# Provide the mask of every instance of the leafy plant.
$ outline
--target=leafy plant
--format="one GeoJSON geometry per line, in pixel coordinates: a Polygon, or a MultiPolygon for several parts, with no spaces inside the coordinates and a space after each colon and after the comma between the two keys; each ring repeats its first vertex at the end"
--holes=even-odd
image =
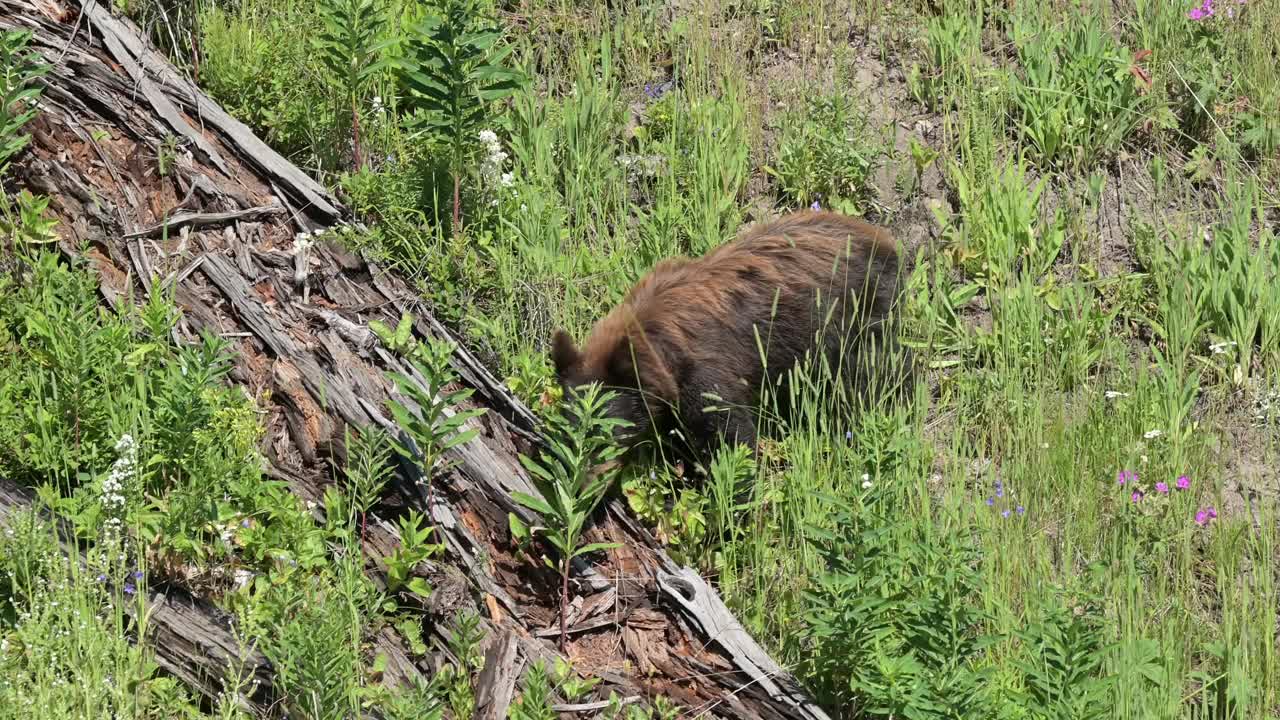
{"type": "Polygon", "coordinates": [[[953,165],[951,174],[960,200],[962,225],[949,227],[946,232],[952,244],[948,251],[960,265],[978,277],[987,288],[998,288],[1014,282],[1021,275],[1035,282],[1046,274],[1060,255],[1065,239],[1065,221],[1060,209],[1051,222],[1044,219],[1040,211],[1040,201],[1047,185],[1045,178],[1031,183],[1025,162],[1020,159],[1008,165],[990,182],[979,182],[958,165],[953,165]]]}
{"type": "Polygon", "coordinates": [[[362,571],[359,556],[348,555],[339,559],[335,566],[314,574],[291,573],[274,581],[255,584],[249,598],[239,607],[239,614],[246,632],[271,662],[284,705],[292,714],[319,720],[337,720],[359,714],[368,691],[361,648],[363,618],[379,616],[380,597],[362,571]]]}
{"type": "Polygon", "coordinates": [[[22,127],[34,117],[37,111],[35,104],[42,90],[32,84],[49,71],[49,65],[39,62],[35,52],[27,49],[34,34],[29,30],[7,30],[0,33],[0,175],[4,172],[10,159],[25,148],[30,140],[29,136],[19,134],[22,127]]]}
{"type": "Polygon", "coordinates": [[[866,119],[856,116],[853,102],[841,95],[811,97],[807,99],[802,111],[790,113],[784,120],[776,165],[764,169],[778,181],[783,196],[791,207],[802,207],[817,203],[848,214],[860,215],[873,193],[869,180],[879,152],[862,136],[866,131],[866,119]]]}
{"type": "Polygon", "coordinates": [[[161,142],[160,146],[157,151],[156,160],[156,168],[160,177],[167,177],[171,172],[177,160],[178,137],[170,132],[161,142]]]}
{"type": "Polygon", "coordinates": [[[652,473],[648,476],[629,478],[622,483],[622,489],[631,510],[638,518],[653,527],[655,537],[666,546],[673,558],[680,562],[690,562],[698,560],[707,531],[707,520],[708,498],[693,489],[672,487],[671,479],[665,472],[661,475],[652,473]]]}
{"type": "MultiPolygon", "coordinates": [[[[587,522],[619,470],[613,463],[623,452],[614,441],[614,430],[624,425],[625,421],[609,418],[603,412],[617,393],[602,390],[597,383],[580,388],[574,399],[569,413],[557,412],[547,418],[548,451],[539,462],[521,454],[521,459],[539,496],[516,492],[512,497],[519,503],[541,514],[546,527],[538,530],[559,553],[558,567],[561,577],[560,644],[564,648],[567,640],[566,625],[570,563],[574,558],[615,546],[608,543],[579,544],[587,522]]],[[[518,540],[530,538],[532,532],[512,513],[509,517],[512,532],[518,540]]]]}
{"type": "Polygon", "coordinates": [[[24,189],[16,195],[16,203],[9,195],[0,195],[0,232],[7,236],[10,246],[14,248],[31,245],[40,245],[57,242],[58,236],[54,229],[57,225],[56,218],[49,217],[46,213],[50,199],[46,196],[37,196],[24,189]]]}
{"type": "Polygon", "coordinates": [[[482,668],[484,659],[480,644],[484,636],[479,616],[470,612],[463,612],[457,617],[447,641],[449,652],[456,661],[440,669],[439,678],[448,706],[453,712],[453,718],[472,717],[475,707],[475,683],[482,668]]]}
{"type": "Polygon", "coordinates": [[[1102,718],[1108,715],[1108,695],[1114,679],[1104,671],[1104,660],[1108,649],[1100,605],[1090,597],[1079,597],[1066,604],[1056,595],[1038,609],[1037,616],[1022,629],[1014,631],[1024,644],[1025,657],[1015,663],[1024,674],[1028,707],[1034,708],[1033,717],[1057,720],[1102,718]]]}
{"type": "Polygon", "coordinates": [[[972,546],[958,535],[929,533],[923,527],[890,520],[871,512],[852,509],[835,512],[833,531],[811,528],[825,567],[806,596],[804,635],[810,650],[805,661],[810,678],[841,707],[855,704],[871,717],[940,718],[975,717],[986,701],[984,673],[971,664],[992,639],[978,632],[986,616],[976,602],[983,580],[974,567],[976,558],[972,546]]]}
{"type": "Polygon", "coordinates": [[[446,452],[473,439],[479,431],[463,429],[467,422],[483,414],[483,407],[459,412],[452,409],[465,402],[474,392],[469,388],[445,390],[458,379],[451,364],[455,346],[444,340],[429,338],[424,344],[414,344],[409,361],[421,383],[402,373],[389,373],[401,393],[418,408],[415,412],[407,405],[395,400],[388,401],[391,411],[400,428],[407,434],[414,447],[410,447],[400,439],[392,440],[396,450],[409,461],[418,463],[423,475],[421,481],[428,484],[427,508],[429,513],[434,500],[432,479],[435,473],[446,470],[438,465],[446,452]]]}
{"type": "Polygon", "coordinates": [[[1141,101],[1131,71],[1132,61],[1109,35],[1095,23],[1077,18],[1064,27],[1019,22],[1014,24],[1014,41],[1025,76],[1014,83],[1014,99],[1020,111],[1018,130],[1035,150],[1042,165],[1083,167],[1091,164],[1103,154],[1116,151],[1140,120],[1141,101]]]}
{"type": "Polygon", "coordinates": [[[371,426],[362,429],[353,437],[349,429],[344,432],[349,457],[344,473],[348,481],[353,510],[360,514],[360,539],[364,540],[367,514],[377,500],[390,476],[392,469],[388,462],[390,453],[388,436],[379,428],[371,426]]]}
{"type": "Polygon", "coordinates": [[[374,0],[320,0],[315,7],[325,28],[314,38],[314,45],[322,62],[343,90],[343,101],[350,113],[353,154],[353,168],[358,171],[363,164],[360,129],[360,108],[371,82],[390,64],[381,52],[396,40],[384,38],[387,26],[386,18],[374,0]]]}
{"type": "Polygon", "coordinates": [[[510,720],[555,720],[558,716],[552,707],[552,693],[551,680],[543,662],[539,661],[531,664],[525,675],[524,691],[512,704],[510,710],[510,720]]]}
{"type": "Polygon", "coordinates": [[[453,181],[453,224],[456,231],[461,229],[461,190],[462,176],[479,131],[492,121],[492,103],[512,95],[523,83],[523,75],[502,65],[512,50],[510,45],[494,50],[503,33],[501,28],[483,15],[479,0],[444,0],[438,12],[427,15],[405,45],[405,57],[401,65],[401,75],[410,92],[407,101],[419,112],[412,121],[415,126],[439,135],[447,146],[453,181]]]}
{"type": "Polygon", "coordinates": [[[399,519],[399,526],[401,545],[394,550],[391,556],[386,557],[388,590],[394,592],[403,587],[423,598],[428,597],[431,592],[430,586],[420,577],[411,577],[412,570],[421,562],[444,550],[444,544],[427,542],[433,528],[423,525],[425,518],[420,514],[411,510],[406,516],[399,519]]]}
{"type": "Polygon", "coordinates": [[[979,38],[981,30],[981,16],[975,18],[971,13],[946,13],[927,19],[925,26],[925,68],[921,69],[920,65],[914,63],[908,78],[908,86],[916,99],[936,110],[946,109],[961,95],[956,91],[961,87],[965,72],[970,71],[980,55],[979,38]]]}

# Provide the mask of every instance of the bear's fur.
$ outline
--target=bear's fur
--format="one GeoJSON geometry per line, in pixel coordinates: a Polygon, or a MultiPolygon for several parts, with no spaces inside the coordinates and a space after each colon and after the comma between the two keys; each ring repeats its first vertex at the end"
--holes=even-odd
{"type": "MultiPolygon", "coordinates": [[[[593,330],[581,350],[563,329],[555,333],[550,354],[557,377],[567,393],[594,381],[619,393],[607,413],[633,424],[627,444],[655,432],[662,437],[677,428],[690,445],[685,450],[704,451],[719,437],[756,447],[755,413],[763,382],[776,383],[815,345],[821,331],[821,348],[833,372],[837,367],[856,393],[866,392],[868,380],[885,375],[883,363],[870,378],[858,358],[887,358],[886,350],[896,345],[885,319],[899,294],[900,263],[890,233],[858,219],[827,211],[802,211],[762,225],[696,259],[677,257],[660,261],[593,330]]],[[[910,380],[911,360],[902,347],[906,364],[897,366],[892,382],[910,380]]]]}

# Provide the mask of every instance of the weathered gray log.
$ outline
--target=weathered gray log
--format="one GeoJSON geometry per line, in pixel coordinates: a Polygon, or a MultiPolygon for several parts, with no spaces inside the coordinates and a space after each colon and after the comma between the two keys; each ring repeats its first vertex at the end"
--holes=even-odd
{"type": "MultiPolygon", "coordinates": [[[[23,26],[35,31],[35,48],[55,64],[45,80],[41,112],[31,125],[32,147],[14,164],[20,182],[51,196],[66,255],[83,254],[96,271],[105,302],[117,304],[164,287],[183,311],[174,339],[188,341],[205,331],[227,338],[238,353],[231,379],[256,393],[267,389],[265,454],[271,477],[284,480],[299,497],[319,503],[343,454],[344,427],[378,425],[397,433],[385,403],[398,395],[386,371],[413,372],[401,360],[381,347],[366,329],[374,318],[394,326],[403,312],[411,313],[418,337],[453,338],[404,281],[320,236],[306,262],[304,289],[295,285],[294,233],[329,229],[342,219],[341,206],[329,193],[234,120],[148,46],[130,21],[113,16],[103,2],[0,0],[0,27],[23,26]],[[167,136],[185,138],[192,154],[181,153],[162,176],[153,165],[167,136]],[[288,213],[254,212],[281,205],[288,213]],[[183,216],[217,220],[178,222],[183,216]]],[[[743,630],[708,584],[674,563],[618,502],[602,511],[588,540],[617,542],[621,546],[575,566],[573,630],[568,652],[577,670],[603,678],[596,695],[577,704],[594,708],[612,691],[625,698],[664,696],[696,712],[727,718],[826,718],[797,685],[743,630]]],[[[453,360],[462,382],[477,391],[471,400],[490,411],[469,423],[480,435],[448,454],[452,469],[433,480],[432,494],[417,469],[407,463],[372,520],[365,543],[370,578],[383,583],[386,557],[398,543],[390,516],[406,505],[427,511],[447,548],[446,556],[418,568],[437,590],[421,603],[438,635],[455,612],[465,609],[482,613],[495,665],[480,693],[484,713],[502,713],[510,700],[510,676],[496,671],[497,657],[525,663],[556,657],[555,647],[544,631],[555,626],[558,599],[551,573],[517,554],[508,535],[507,513],[534,519],[510,498],[512,490],[531,490],[518,456],[539,444],[534,417],[460,344],[453,360]]],[[[170,671],[209,696],[217,686],[200,675],[208,644],[233,647],[231,633],[185,645],[179,639],[219,632],[212,604],[191,617],[172,611],[175,624],[167,642],[180,650],[170,671]]],[[[436,668],[442,657],[412,658],[394,632],[383,631],[374,642],[395,666],[391,684],[418,680],[436,668]]]]}

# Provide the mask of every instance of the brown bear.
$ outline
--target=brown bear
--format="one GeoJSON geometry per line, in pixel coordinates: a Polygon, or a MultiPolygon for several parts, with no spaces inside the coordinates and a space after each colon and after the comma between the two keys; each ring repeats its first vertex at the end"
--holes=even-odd
{"type": "Polygon", "coordinates": [[[787,372],[814,349],[820,349],[833,375],[837,372],[856,393],[865,393],[870,379],[891,376],[903,388],[910,377],[911,360],[905,348],[897,349],[895,367],[905,373],[885,373],[895,336],[885,320],[899,293],[900,264],[891,234],[856,218],[826,211],[802,211],[756,227],[698,259],[679,257],[660,261],[593,330],[581,350],[563,329],[554,334],[551,356],[557,378],[566,392],[595,381],[618,393],[607,412],[633,426],[620,438],[628,447],[644,436],[678,436],[686,441],[682,452],[699,456],[720,438],[757,447],[756,411],[763,384],[785,382],[787,372]]]}

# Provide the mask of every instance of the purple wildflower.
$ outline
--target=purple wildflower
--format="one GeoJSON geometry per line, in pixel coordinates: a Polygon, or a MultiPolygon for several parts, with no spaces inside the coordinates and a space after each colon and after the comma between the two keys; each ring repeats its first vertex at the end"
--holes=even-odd
{"type": "Polygon", "coordinates": [[[99,574],[96,579],[98,583],[105,583],[107,579],[106,575],[104,574],[99,574]]]}
{"type": "Polygon", "coordinates": [[[132,582],[127,582],[124,586],[123,591],[128,595],[133,595],[135,592],[135,587],[132,582]]]}
{"type": "Polygon", "coordinates": [[[818,200],[816,200],[811,204],[810,209],[814,211],[819,211],[822,209],[820,204],[818,200]]]}
{"type": "Polygon", "coordinates": [[[1158,493],[1163,494],[1168,494],[1170,489],[1167,483],[1160,481],[1155,484],[1155,488],[1158,493]]]}
{"type": "Polygon", "coordinates": [[[1200,21],[1204,16],[1202,10],[1198,7],[1192,9],[1188,14],[1189,19],[1196,21],[1200,21]]]}
{"type": "Polygon", "coordinates": [[[1003,518],[1007,518],[1010,517],[1010,510],[1006,509],[1001,512],[1003,518]]]}
{"type": "Polygon", "coordinates": [[[1124,485],[1129,482],[1136,482],[1138,478],[1137,474],[1131,471],[1125,470],[1117,472],[1117,483],[1120,485],[1124,485]]]}
{"type": "Polygon", "coordinates": [[[1190,481],[1187,475],[1182,475],[1177,479],[1175,484],[1178,490],[1185,490],[1189,488],[1190,484],[1190,481]]]}
{"type": "Polygon", "coordinates": [[[988,497],[985,502],[987,506],[993,506],[995,501],[993,497],[988,497]]]}
{"type": "Polygon", "coordinates": [[[1199,526],[1204,526],[1217,517],[1217,513],[1214,507],[1210,506],[1197,512],[1195,517],[1195,521],[1199,526]]]}
{"type": "Polygon", "coordinates": [[[143,577],[143,573],[140,571],[134,571],[133,575],[135,579],[140,581],[143,577]]]}
{"type": "Polygon", "coordinates": [[[1015,510],[1018,515],[1022,515],[1025,513],[1025,509],[1023,505],[1018,505],[1015,510]]]}
{"type": "Polygon", "coordinates": [[[998,482],[995,489],[995,495],[999,498],[1003,498],[1004,494],[1003,488],[998,482]]]}
{"type": "Polygon", "coordinates": [[[247,517],[246,519],[242,520],[241,525],[244,528],[248,529],[250,526],[250,521],[247,517]]]}
{"type": "Polygon", "coordinates": [[[1134,491],[1131,496],[1131,500],[1134,504],[1140,502],[1143,498],[1143,494],[1139,491],[1134,491]]]}
{"type": "Polygon", "coordinates": [[[847,441],[848,441],[852,440],[852,432],[847,430],[845,436],[847,441]]]}

